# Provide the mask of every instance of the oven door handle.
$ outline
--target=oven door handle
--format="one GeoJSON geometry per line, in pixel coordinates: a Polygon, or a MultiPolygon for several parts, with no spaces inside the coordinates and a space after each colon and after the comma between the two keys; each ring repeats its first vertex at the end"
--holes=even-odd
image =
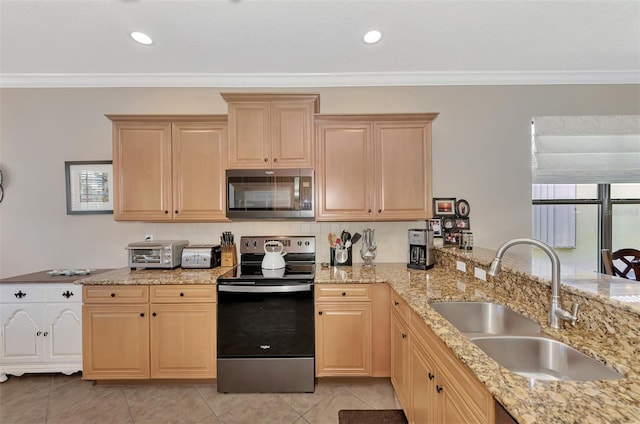
{"type": "Polygon", "coordinates": [[[219,285],[218,288],[219,292],[242,293],[281,293],[304,292],[312,290],[312,284],[304,284],[300,285],[267,286],[247,286],[243,285],[239,286],[235,285],[219,285]]]}

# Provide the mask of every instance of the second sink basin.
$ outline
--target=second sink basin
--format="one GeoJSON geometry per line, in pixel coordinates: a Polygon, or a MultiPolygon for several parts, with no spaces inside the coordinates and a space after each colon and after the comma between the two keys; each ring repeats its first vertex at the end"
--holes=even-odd
{"type": "Polygon", "coordinates": [[[606,380],[624,378],[619,373],[569,346],[561,342],[544,337],[522,336],[501,336],[499,337],[486,337],[472,338],[471,341],[497,362],[511,371],[522,376],[538,380],[566,380],[589,381],[606,380]]]}
{"type": "Polygon", "coordinates": [[[449,322],[461,332],[470,337],[477,335],[528,334],[535,334],[540,332],[541,328],[536,322],[502,305],[488,302],[436,302],[429,305],[443,316],[449,322]]]}

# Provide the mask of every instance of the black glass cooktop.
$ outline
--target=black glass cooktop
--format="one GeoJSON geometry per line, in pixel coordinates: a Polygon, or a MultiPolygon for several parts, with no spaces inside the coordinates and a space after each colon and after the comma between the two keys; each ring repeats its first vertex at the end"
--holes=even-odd
{"type": "Polygon", "coordinates": [[[262,269],[260,263],[254,264],[241,264],[233,269],[226,272],[218,278],[218,283],[248,282],[246,281],[269,282],[285,281],[289,282],[296,281],[304,282],[313,281],[315,274],[315,264],[303,263],[305,264],[287,263],[285,268],[281,269],[271,270],[262,269]]]}

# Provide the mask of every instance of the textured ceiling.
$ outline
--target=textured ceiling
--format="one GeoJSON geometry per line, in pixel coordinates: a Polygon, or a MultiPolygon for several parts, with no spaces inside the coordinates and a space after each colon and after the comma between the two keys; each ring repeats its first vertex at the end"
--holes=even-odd
{"type": "Polygon", "coordinates": [[[5,86],[209,86],[283,86],[552,83],[640,83],[640,1],[522,1],[405,1],[324,1],[210,0],[192,1],[126,0],[28,1],[0,0],[0,85],[5,86]],[[364,32],[375,27],[384,33],[380,43],[366,46],[361,39],[364,32]],[[154,46],[141,46],[127,36],[136,29],[154,37],[154,46]]]}

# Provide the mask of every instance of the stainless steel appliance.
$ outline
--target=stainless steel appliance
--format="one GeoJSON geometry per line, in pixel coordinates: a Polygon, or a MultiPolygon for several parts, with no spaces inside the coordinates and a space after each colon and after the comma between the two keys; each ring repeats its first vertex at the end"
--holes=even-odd
{"type": "Polygon", "coordinates": [[[188,240],[160,240],[156,241],[145,241],[130,243],[126,248],[128,251],[128,261],[130,269],[152,268],[171,269],[181,265],[181,260],[182,250],[189,244],[188,240]]]}
{"type": "Polygon", "coordinates": [[[221,266],[221,245],[203,244],[199,244],[197,245],[189,245],[184,248],[182,252],[181,267],[184,268],[213,268],[221,266]]]}
{"type": "Polygon", "coordinates": [[[241,237],[240,248],[240,264],[218,278],[217,341],[217,387],[219,392],[313,392],[315,383],[314,279],[315,273],[315,236],[310,236],[241,237]],[[272,270],[261,268],[265,241],[279,241],[284,247],[286,263],[285,268],[272,270]]]}
{"type": "Polygon", "coordinates": [[[409,257],[408,268],[427,270],[434,266],[435,260],[435,252],[433,238],[433,231],[428,229],[408,229],[408,243],[409,257]]]}
{"type": "Polygon", "coordinates": [[[314,219],[314,169],[269,169],[265,170],[250,169],[246,170],[226,170],[227,196],[227,217],[231,219],[282,219],[287,218],[314,219]]]}

